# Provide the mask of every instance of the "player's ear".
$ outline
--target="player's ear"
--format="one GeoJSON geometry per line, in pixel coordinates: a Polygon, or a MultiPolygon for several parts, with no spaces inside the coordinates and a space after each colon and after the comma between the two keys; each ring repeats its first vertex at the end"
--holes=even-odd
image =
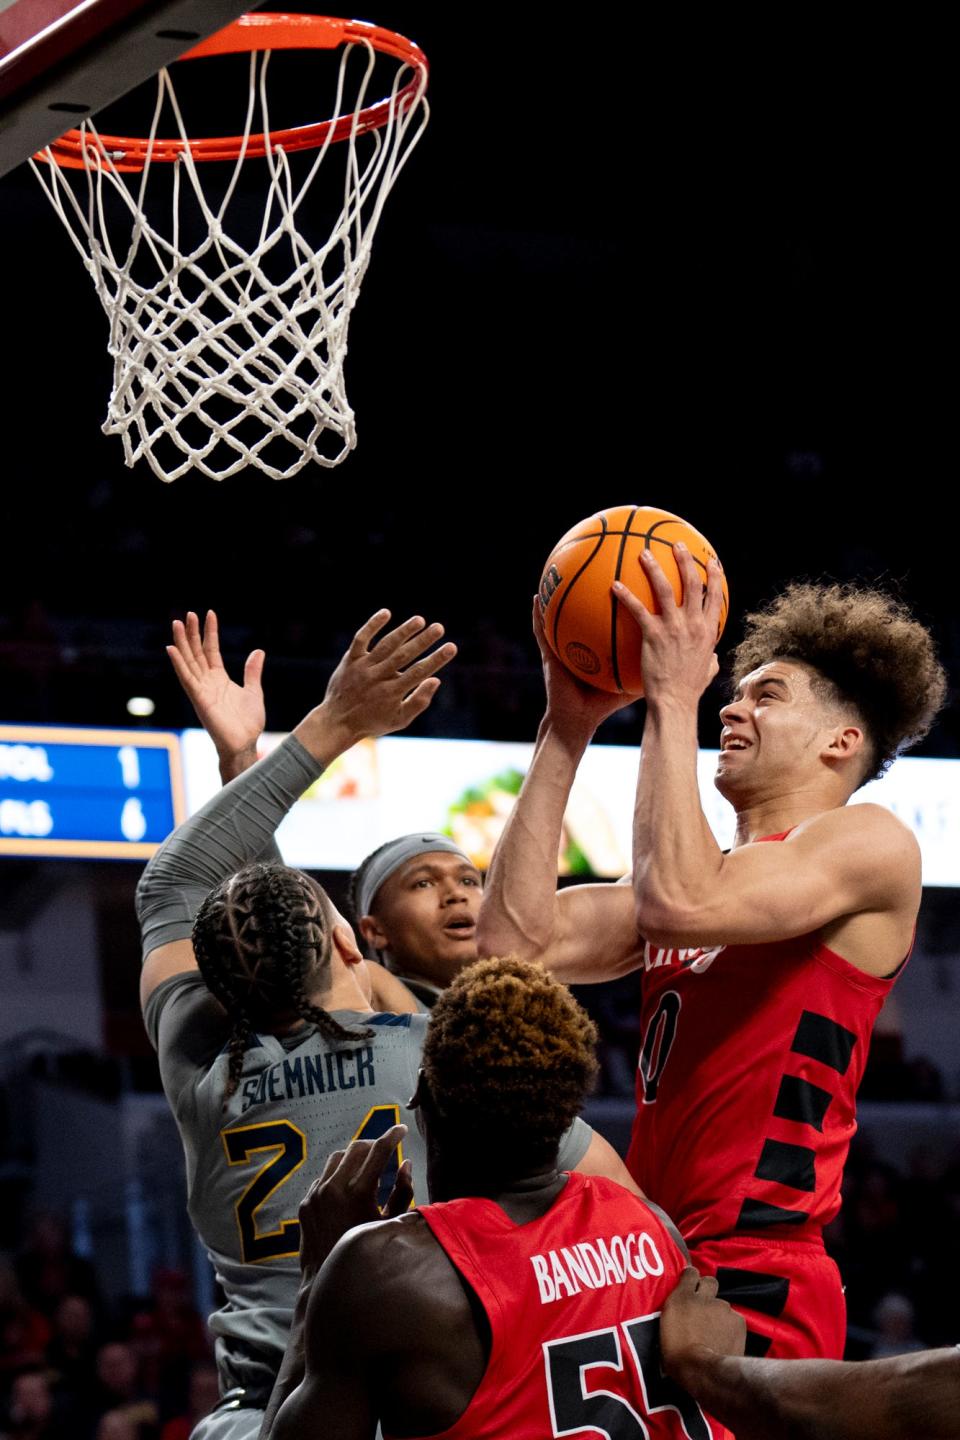
{"type": "Polygon", "coordinates": [[[353,965],[363,962],[365,958],[358,947],[353,929],[343,920],[336,922],[332,931],[332,943],[340,958],[346,965],[353,965]]]}
{"type": "Polygon", "coordinates": [[[842,725],[834,730],[825,748],[824,757],[829,763],[841,762],[845,764],[862,756],[867,741],[864,732],[860,727],[852,725],[842,725]]]}
{"type": "Polygon", "coordinates": [[[389,940],[387,935],[379,921],[371,914],[360,918],[358,922],[358,928],[363,938],[374,951],[381,951],[388,948],[389,940]]]}

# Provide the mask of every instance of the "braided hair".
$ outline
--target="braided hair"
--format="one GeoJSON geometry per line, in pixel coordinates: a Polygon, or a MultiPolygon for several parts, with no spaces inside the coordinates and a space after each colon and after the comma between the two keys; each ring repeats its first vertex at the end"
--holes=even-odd
{"type": "Polygon", "coordinates": [[[303,873],[278,863],[253,863],[221,883],[205,899],[195,918],[192,938],[199,969],[209,990],[222,1005],[234,1024],[228,1041],[229,1067],[224,1104],[236,1090],[242,1070],[244,1054],[257,1026],[270,1027],[282,1013],[291,1011],[314,1024],[326,1039],[337,1046],[371,1037],[371,1030],[350,1030],[308,999],[306,981],[329,980],[334,913],[326,893],[303,873]]]}

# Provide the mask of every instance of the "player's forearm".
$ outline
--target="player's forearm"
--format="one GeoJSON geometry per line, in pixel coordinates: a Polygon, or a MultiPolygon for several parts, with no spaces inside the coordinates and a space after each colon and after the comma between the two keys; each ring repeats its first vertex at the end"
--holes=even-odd
{"type": "Polygon", "coordinates": [[[301,1283],[282,1362],[266,1408],[258,1440],[269,1440],[281,1428],[275,1425],[277,1414],[289,1396],[293,1393],[303,1380],[305,1371],[305,1359],[304,1338],[306,1313],[310,1290],[301,1283]]]}
{"type": "Polygon", "coordinates": [[[542,723],[530,769],[495,850],[487,877],[478,923],[478,948],[481,956],[512,955],[528,959],[544,958],[556,934],[557,864],[564,814],[580,760],[589,742],[589,735],[572,739],[560,734],[547,717],[542,723]]]}
{"type": "Polygon", "coordinates": [[[950,1349],[856,1364],[833,1361],[775,1361],[724,1356],[700,1346],[669,1367],[671,1375],[716,1419],[735,1432],[738,1440],[920,1440],[949,1440],[957,1435],[956,1413],[960,1399],[960,1351],[950,1349]]]}
{"type": "MultiPolygon", "coordinates": [[[[812,1431],[809,1427],[814,1420],[795,1393],[781,1395],[781,1374],[785,1368],[812,1362],[790,1362],[763,1361],[719,1354],[701,1345],[686,1353],[680,1363],[667,1364],[667,1371],[711,1416],[734,1432],[739,1440],[803,1440],[815,1434],[819,1440],[828,1440],[827,1432],[812,1431]]],[[[796,1383],[791,1381],[789,1390],[796,1391],[796,1383]]]]}
{"type": "Polygon", "coordinates": [[[234,780],[175,830],[149,862],[137,887],[137,912],[140,923],[144,957],[165,943],[190,937],[194,916],[206,895],[222,881],[253,860],[260,859],[272,842],[275,830],[299,797],[320,774],[323,766],[296,741],[289,738],[256,766],[234,780]]]}
{"type": "Polygon", "coordinates": [[[633,880],[638,929],[651,941],[683,933],[684,920],[694,914],[718,879],[723,857],[701,809],[697,771],[698,738],[696,708],[693,704],[660,704],[648,707],[643,737],[634,816],[633,880]]]}
{"type": "MultiPolygon", "coordinates": [[[[217,746],[219,766],[222,784],[226,786],[257,763],[258,757],[256,746],[252,745],[240,751],[229,751],[217,746]]],[[[282,863],[283,858],[275,839],[272,836],[257,859],[266,863],[273,861],[282,863]]]]}

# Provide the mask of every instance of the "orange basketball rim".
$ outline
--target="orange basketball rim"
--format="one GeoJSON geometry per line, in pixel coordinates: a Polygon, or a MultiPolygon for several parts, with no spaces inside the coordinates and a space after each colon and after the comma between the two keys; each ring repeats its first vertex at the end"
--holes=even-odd
{"type": "Polygon", "coordinates": [[[229,161],[243,158],[261,158],[275,150],[294,151],[314,149],[383,127],[394,113],[416,103],[423,87],[423,76],[428,67],[425,53],[413,42],[392,30],[362,21],[314,15],[270,12],[245,15],[185,52],[181,60],[209,58],[213,56],[285,50],[333,50],[344,44],[365,44],[412,67],[412,76],[396,94],[333,120],[256,134],[213,137],[193,140],[101,135],[97,137],[73,128],[34,158],[70,169],[84,169],[97,159],[91,152],[101,150],[116,170],[139,171],[149,162],[173,163],[188,151],[197,162],[229,161]]]}

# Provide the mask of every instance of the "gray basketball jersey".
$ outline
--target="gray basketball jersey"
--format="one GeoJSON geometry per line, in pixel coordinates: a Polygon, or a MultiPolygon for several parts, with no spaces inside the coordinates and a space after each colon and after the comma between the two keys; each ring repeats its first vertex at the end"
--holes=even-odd
{"type": "MultiPolygon", "coordinates": [[[[144,1021],[158,1052],[162,1081],[184,1144],[189,1213],[214,1265],[227,1304],[210,1318],[224,1386],[269,1384],[284,1350],[299,1283],[299,1204],[313,1180],[321,1175],[328,1155],[356,1138],[374,1139],[399,1121],[410,1127],[398,1160],[412,1158],[416,1202],[426,1204],[426,1155],[414,1115],[404,1104],[414,1093],[427,1016],[333,1012],[343,1026],[372,1033],[342,1047],[332,1045],[310,1026],[292,1036],[257,1035],[247,1049],[238,1088],[223,1105],[230,1061],[224,1045],[230,1027],[196,971],[161,983],[147,1004],[144,1021]]],[[[384,1180],[387,1194],[397,1169],[394,1164],[384,1180]]]]}

